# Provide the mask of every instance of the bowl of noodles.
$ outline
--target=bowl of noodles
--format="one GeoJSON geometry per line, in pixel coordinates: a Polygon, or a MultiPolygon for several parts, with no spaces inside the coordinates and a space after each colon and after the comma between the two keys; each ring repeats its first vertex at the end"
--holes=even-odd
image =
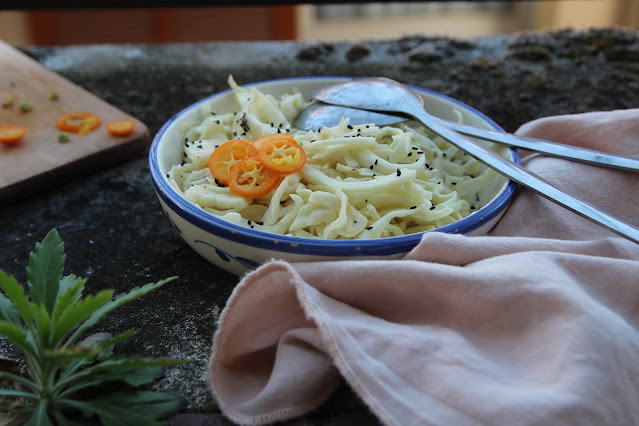
{"type": "MultiPolygon", "coordinates": [[[[325,86],[346,81],[351,77],[300,77],[240,85],[229,76],[229,89],[201,100],[178,113],[164,124],[153,139],[149,155],[150,172],[161,207],[177,233],[199,254],[216,265],[239,276],[274,258],[294,262],[351,259],[399,259],[418,244],[424,232],[442,232],[484,236],[495,226],[512,200],[516,185],[415,122],[409,121],[389,126],[353,125],[345,118],[336,126],[307,131],[294,128],[294,118],[310,104],[312,91],[325,86]],[[305,157],[303,165],[297,171],[278,174],[274,185],[254,195],[236,191],[231,183],[219,181],[211,160],[233,141],[259,145],[259,139],[282,134],[295,140],[305,157]]],[[[423,98],[426,110],[438,117],[479,127],[501,130],[492,120],[473,108],[447,96],[421,88],[410,87],[423,98]]],[[[517,150],[483,141],[484,145],[516,163],[520,161],[517,150]]]]}

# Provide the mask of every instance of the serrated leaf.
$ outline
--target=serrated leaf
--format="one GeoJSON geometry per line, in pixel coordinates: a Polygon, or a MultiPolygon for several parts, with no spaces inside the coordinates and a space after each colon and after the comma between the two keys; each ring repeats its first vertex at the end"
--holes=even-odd
{"type": "Polygon", "coordinates": [[[40,304],[35,310],[34,315],[36,328],[35,329],[35,336],[37,336],[38,342],[38,347],[42,349],[50,349],[52,348],[49,344],[51,328],[51,320],[45,306],[40,304]]]}
{"type": "Polygon", "coordinates": [[[69,289],[76,286],[80,282],[86,283],[87,279],[79,277],[74,274],[70,274],[65,276],[60,280],[59,284],[58,297],[62,296],[69,289]]]}
{"type": "Polygon", "coordinates": [[[8,297],[13,303],[15,307],[25,322],[29,326],[33,320],[33,313],[36,305],[29,300],[25,294],[23,286],[19,284],[15,278],[6,274],[1,268],[0,271],[0,286],[8,297]]]}
{"type": "Polygon", "coordinates": [[[26,332],[22,327],[12,323],[4,321],[0,321],[0,335],[6,337],[9,341],[22,350],[28,355],[32,356],[36,356],[36,349],[30,341],[26,332]]]}
{"type": "Polygon", "coordinates": [[[149,283],[143,286],[134,288],[128,293],[118,295],[115,299],[104,305],[93,313],[73,334],[65,343],[65,346],[73,343],[74,342],[91,327],[100,321],[113,310],[156,289],[173,280],[178,277],[172,277],[153,283],[149,283]]]}
{"type": "Polygon", "coordinates": [[[77,277],[74,275],[68,275],[61,280],[57,297],[54,309],[52,316],[54,324],[58,321],[59,317],[70,307],[74,305],[80,298],[87,280],[77,277]]]}
{"type": "Polygon", "coordinates": [[[100,292],[94,296],[90,295],[67,309],[56,322],[56,328],[53,337],[53,345],[57,346],[66,335],[88,318],[91,318],[95,312],[99,311],[100,309],[111,301],[113,294],[113,290],[109,289],[100,292]]]}
{"type": "Polygon", "coordinates": [[[33,302],[43,304],[49,313],[53,312],[65,261],[64,246],[59,237],[57,232],[54,228],[46,236],[41,243],[36,243],[35,248],[30,254],[30,259],[27,268],[27,275],[31,298],[33,302]]]}

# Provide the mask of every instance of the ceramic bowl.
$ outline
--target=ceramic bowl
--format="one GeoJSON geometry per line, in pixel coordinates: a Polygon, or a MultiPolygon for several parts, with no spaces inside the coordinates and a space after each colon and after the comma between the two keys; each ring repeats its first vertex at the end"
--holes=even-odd
{"type": "MultiPolygon", "coordinates": [[[[169,185],[167,174],[173,165],[181,163],[182,157],[182,143],[186,126],[199,123],[202,108],[223,112],[233,112],[237,107],[231,91],[227,90],[203,99],[179,112],[164,124],[155,136],[150,149],[149,159],[151,176],[161,205],[175,231],[199,254],[216,265],[236,275],[240,275],[271,259],[282,259],[290,262],[335,260],[342,259],[399,259],[416,246],[422,237],[422,233],[395,237],[365,240],[332,240],[301,238],[270,233],[234,224],[210,214],[187,200],[169,185]]],[[[501,218],[512,199],[517,185],[499,175],[484,192],[482,199],[489,200],[473,214],[454,223],[429,232],[440,232],[479,235],[487,234],[501,218]]],[[[499,126],[484,114],[461,102],[438,93],[416,87],[410,87],[424,98],[425,108],[432,114],[441,118],[452,120],[456,119],[454,109],[460,112],[465,123],[479,127],[501,130],[499,126]]],[[[309,99],[314,89],[351,79],[347,77],[305,77],[274,80],[254,83],[261,91],[279,97],[295,88],[309,99]]],[[[515,149],[505,147],[501,154],[520,164],[519,155],[515,149]]],[[[246,88],[254,84],[242,84],[246,88]]]]}

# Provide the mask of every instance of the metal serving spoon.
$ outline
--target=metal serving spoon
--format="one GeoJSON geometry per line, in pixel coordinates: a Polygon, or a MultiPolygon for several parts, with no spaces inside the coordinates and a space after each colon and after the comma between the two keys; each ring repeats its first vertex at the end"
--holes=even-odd
{"type": "MultiPolygon", "coordinates": [[[[443,124],[461,134],[513,147],[546,154],[550,156],[568,159],[574,161],[630,171],[639,172],[639,159],[625,156],[616,155],[540,139],[520,136],[509,133],[478,128],[433,117],[443,124]]],[[[382,113],[319,102],[311,105],[300,113],[294,122],[295,127],[305,130],[312,130],[322,128],[323,126],[332,127],[338,124],[342,117],[349,117],[349,124],[354,125],[374,124],[380,126],[396,124],[410,119],[405,116],[382,113]]]]}
{"type": "Polygon", "coordinates": [[[407,87],[398,82],[385,78],[367,78],[334,85],[313,92],[314,98],[325,103],[381,112],[393,112],[407,115],[417,120],[449,142],[486,165],[494,169],[510,179],[560,205],[634,242],[639,244],[639,229],[609,214],[584,200],[560,189],[525,168],[502,157],[478,143],[461,135],[425,111],[423,107],[422,99],[407,87]]]}

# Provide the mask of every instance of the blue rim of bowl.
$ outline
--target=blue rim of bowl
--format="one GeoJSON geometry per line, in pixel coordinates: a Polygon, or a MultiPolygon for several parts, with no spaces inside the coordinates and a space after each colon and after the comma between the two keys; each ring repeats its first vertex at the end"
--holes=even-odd
{"type": "MultiPolygon", "coordinates": [[[[207,97],[187,107],[173,116],[159,129],[152,142],[149,153],[149,163],[152,180],[158,195],[168,207],[185,220],[207,232],[231,241],[262,249],[308,255],[317,255],[333,257],[346,256],[382,256],[408,252],[418,244],[425,232],[402,236],[362,240],[336,240],[303,238],[276,234],[249,228],[232,223],[208,213],[184,198],[168,184],[159,166],[158,157],[158,148],[160,139],[174,121],[187,112],[231,91],[227,89],[207,97]]],[[[471,215],[451,224],[427,232],[439,232],[461,234],[477,229],[478,221],[486,223],[505,211],[511,202],[518,185],[511,180],[489,203],[471,215]]],[[[486,115],[462,102],[437,92],[411,85],[406,85],[413,90],[444,99],[472,112],[498,131],[504,131],[501,127],[486,115]]],[[[305,80],[351,80],[356,77],[330,76],[317,76],[313,77],[296,77],[264,81],[241,85],[245,87],[275,83],[285,83],[290,81],[293,87],[296,81],[305,80]]],[[[519,154],[515,148],[510,148],[513,161],[520,164],[519,154]]]]}

